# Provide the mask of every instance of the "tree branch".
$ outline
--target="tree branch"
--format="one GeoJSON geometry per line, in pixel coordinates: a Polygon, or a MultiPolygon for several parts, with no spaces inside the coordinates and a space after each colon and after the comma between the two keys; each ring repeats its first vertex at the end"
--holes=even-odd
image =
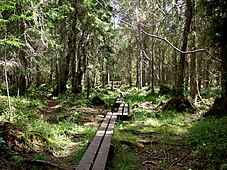
{"type": "Polygon", "coordinates": [[[200,52],[206,52],[210,57],[219,62],[223,62],[221,60],[215,57],[209,53],[210,52],[205,49],[199,49],[191,51],[182,51],[177,47],[173,45],[170,41],[165,38],[155,35],[145,32],[147,31],[142,30],[143,33],[147,35],[158,39],[164,41],[168,44],[174,49],[179,52],[185,54],[190,54],[200,52]]]}
{"type": "MultiPolygon", "coordinates": [[[[224,63],[221,60],[215,57],[211,54],[210,54],[208,50],[204,49],[199,49],[191,51],[182,51],[177,47],[173,45],[170,41],[165,38],[155,35],[149,33],[143,30],[141,30],[143,33],[149,36],[156,38],[165,42],[171,46],[172,48],[181,53],[186,54],[190,54],[199,52],[203,52],[207,53],[210,57],[210,58],[215,60],[221,63],[224,63]]],[[[118,16],[114,13],[113,12],[114,17],[115,17],[120,21],[123,23],[126,23],[124,24],[128,25],[133,28],[136,29],[136,27],[130,23],[119,18],[119,16],[118,16]]],[[[96,1],[101,5],[107,10],[108,10],[107,7],[104,6],[97,0],[96,1]]]]}

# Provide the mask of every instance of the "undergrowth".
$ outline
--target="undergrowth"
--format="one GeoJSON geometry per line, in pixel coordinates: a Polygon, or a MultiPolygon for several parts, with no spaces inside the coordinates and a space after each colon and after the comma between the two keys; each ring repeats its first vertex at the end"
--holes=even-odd
{"type": "Polygon", "coordinates": [[[191,128],[189,128],[185,138],[186,142],[186,143],[190,144],[194,146],[194,149],[193,153],[196,157],[196,167],[200,169],[208,169],[206,168],[215,169],[219,169],[226,170],[227,168],[227,126],[226,121],[227,123],[227,117],[224,117],[220,119],[210,118],[203,119],[193,124],[191,128]]]}
{"type": "MultiPolygon", "coordinates": [[[[135,155],[138,148],[145,147],[140,142],[141,139],[156,141],[157,145],[164,146],[165,141],[179,144],[193,146],[193,154],[195,157],[194,167],[198,169],[227,169],[227,156],[226,152],[227,148],[227,116],[220,119],[211,118],[197,119],[194,115],[187,113],[179,113],[172,111],[161,112],[157,110],[139,107],[138,104],[145,102],[149,102],[157,105],[162,101],[167,101],[169,97],[151,93],[148,89],[137,90],[133,89],[127,89],[125,100],[130,106],[130,115],[131,119],[127,121],[119,121],[116,125],[112,142],[115,147],[115,153],[113,159],[108,164],[108,169],[112,170],[116,169],[121,170],[133,170],[142,169],[135,155]]],[[[21,150],[29,150],[35,152],[32,158],[38,160],[48,160],[48,153],[50,152],[56,156],[66,157],[69,164],[77,164],[80,160],[87,149],[87,145],[92,139],[99,127],[90,125],[85,126],[85,121],[90,121],[82,118],[85,114],[89,119],[92,115],[85,110],[92,107],[91,101],[94,96],[98,96],[110,106],[113,105],[119,93],[104,89],[98,88],[92,92],[88,99],[85,93],[78,96],[69,93],[53,99],[59,102],[59,108],[56,115],[50,115],[49,119],[45,118],[45,113],[48,103],[48,99],[44,97],[39,97],[37,94],[32,97],[35,91],[30,90],[31,94],[26,97],[11,97],[12,105],[12,117],[11,136],[16,142],[9,146],[8,143],[9,137],[3,135],[0,130],[0,156],[8,158],[19,164],[25,159],[21,154],[21,150]],[[74,109],[81,108],[81,110],[74,109]]],[[[0,95],[0,122],[8,122],[9,115],[7,105],[7,97],[0,95]]],[[[204,92],[203,96],[208,95],[204,92]]],[[[166,167],[169,167],[167,161],[166,167]]]]}
{"type": "MultiPolygon", "coordinates": [[[[45,117],[47,107],[49,99],[46,97],[34,95],[36,97],[32,97],[32,93],[37,92],[30,90],[31,94],[27,95],[27,97],[11,97],[12,110],[10,126],[11,131],[7,132],[12,134],[12,137],[5,136],[6,132],[0,131],[0,156],[4,157],[8,155],[7,159],[11,160],[18,164],[24,160],[22,150],[26,150],[26,152],[32,151],[33,155],[32,159],[41,160],[48,160],[50,155],[65,157],[69,163],[77,164],[86,150],[87,143],[92,140],[97,130],[98,126],[84,125],[85,121],[90,121],[82,118],[84,114],[92,116],[92,113],[88,113],[84,110],[88,109],[95,110],[95,106],[91,106],[90,100],[91,100],[93,96],[98,95],[107,103],[114,103],[118,94],[110,91],[106,94],[94,93],[87,99],[86,95],[82,93],[79,97],[72,94],[61,95],[52,99],[58,102],[56,112],[52,115],[45,117]],[[14,141],[10,141],[13,136],[14,141]],[[76,108],[82,108],[79,110],[76,108]],[[9,146],[8,143],[12,143],[9,146]]],[[[7,106],[7,97],[0,95],[0,123],[8,122],[9,113],[7,106]]]]}

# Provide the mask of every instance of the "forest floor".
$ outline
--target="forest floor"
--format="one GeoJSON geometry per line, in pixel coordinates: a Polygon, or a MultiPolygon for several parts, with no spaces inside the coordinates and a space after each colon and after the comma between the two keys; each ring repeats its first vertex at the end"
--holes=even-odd
{"type": "MultiPolygon", "coordinates": [[[[108,162],[107,170],[157,170],[161,169],[174,170],[197,169],[220,169],[224,170],[227,166],[226,145],[227,117],[219,120],[213,119],[201,119],[202,111],[207,109],[203,105],[199,111],[193,114],[185,112],[179,113],[174,111],[162,112],[158,106],[162,102],[168,99],[162,96],[145,96],[149,93],[142,91],[133,95],[129,93],[125,100],[130,104],[130,119],[126,121],[118,121],[116,125],[112,141],[115,149],[113,159],[108,162]]],[[[92,140],[107,111],[111,110],[110,106],[114,103],[118,93],[109,92],[104,95],[100,95],[105,102],[111,104],[97,106],[93,104],[88,99],[71,97],[43,100],[31,100],[20,98],[12,100],[16,115],[13,122],[6,121],[4,117],[0,113],[0,170],[14,169],[19,170],[39,170],[54,169],[71,170],[75,169],[87,148],[88,142],[92,140]]],[[[0,96],[0,104],[7,99],[0,96]]]]}
{"type": "MultiPolygon", "coordinates": [[[[193,146],[182,143],[182,139],[181,135],[174,134],[175,128],[181,128],[176,126],[175,122],[162,123],[157,126],[153,125],[146,121],[136,121],[137,127],[147,127],[151,126],[149,130],[142,131],[132,130],[133,135],[137,137],[139,144],[137,144],[138,148],[135,151],[135,155],[140,165],[141,169],[148,170],[158,170],[162,169],[171,170],[183,170],[193,168],[193,163],[195,159],[192,153],[193,149],[193,146]]],[[[194,114],[194,119],[192,115],[192,117],[185,120],[189,122],[196,121],[197,117],[194,114]]],[[[140,103],[140,107],[146,106],[150,102],[140,103]]],[[[152,109],[157,109],[151,102],[152,109]]],[[[182,130],[185,131],[184,127],[182,130]]]]}
{"type": "MultiPolygon", "coordinates": [[[[121,136],[126,133],[133,135],[127,139],[123,137],[120,142],[122,146],[120,150],[124,150],[132,153],[136,158],[138,165],[134,167],[127,168],[127,165],[123,165],[118,167],[110,168],[108,169],[128,169],[155,170],[165,169],[168,170],[182,170],[189,169],[194,167],[195,158],[193,155],[193,146],[186,144],[182,141],[182,137],[181,133],[185,133],[188,127],[187,122],[190,124],[198,119],[201,115],[192,114],[194,115],[182,115],[181,120],[185,119],[180,126],[179,120],[175,121],[173,120],[179,116],[175,115],[171,116],[176,117],[168,121],[163,121],[163,118],[154,118],[145,120],[136,120],[128,122],[126,121],[121,124],[120,130],[117,130],[117,135],[121,136]]],[[[145,102],[138,105],[143,109],[147,109],[143,106],[149,105],[149,111],[153,110],[154,113],[157,106],[149,102],[145,102]]],[[[166,119],[170,119],[167,116],[166,119]]],[[[110,166],[113,166],[113,162],[110,166]]]]}
{"type": "MultiPolygon", "coordinates": [[[[138,143],[136,145],[136,149],[131,150],[133,151],[139,162],[141,169],[152,170],[160,169],[160,167],[169,167],[167,169],[182,170],[186,167],[192,167],[193,161],[192,151],[192,147],[186,145],[178,144],[180,139],[176,136],[167,141],[165,140],[163,135],[155,132],[151,132],[147,131],[143,133],[135,130],[131,130],[132,134],[138,139],[138,143]]],[[[45,149],[45,153],[48,157],[47,161],[39,162],[33,162],[31,161],[37,153],[32,151],[32,148],[25,150],[21,144],[20,145],[21,141],[16,138],[19,133],[12,124],[5,122],[0,122],[1,134],[8,137],[5,141],[8,146],[14,147],[14,150],[27,161],[19,166],[15,168],[19,170],[24,170],[29,169],[30,165],[35,165],[39,169],[46,169],[47,167],[54,170],[57,169],[63,169],[70,170],[75,169],[76,165],[68,162],[68,157],[54,155],[50,147],[45,149]]],[[[79,108],[72,106],[68,109],[71,111],[79,111],[87,112],[80,117],[81,126],[91,126],[98,127],[100,123],[104,117],[104,114],[99,114],[106,112],[105,108],[95,108],[97,109],[86,107],[79,108]]],[[[62,107],[61,102],[57,100],[49,100],[46,109],[44,110],[43,119],[51,123],[58,123],[59,119],[67,119],[69,115],[61,115],[59,114],[62,107]]],[[[8,161],[2,157],[0,157],[1,160],[0,167],[3,170],[13,166],[14,163],[8,161]]],[[[121,143],[124,149],[131,147],[130,141],[128,142],[122,140],[121,143]]],[[[149,126],[146,122],[142,121],[137,122],[137,126],[142,126],[144,127],[149,126]]],[[[74,138],[80,138],[80,135],[75,135],[74,138]]],[[[162,125],[165,126],[171,126],[169,125],[162,125]]]]}
{"type": "MultiPolygon", "coordinates": [[[[24,133],[19,129],[12,123],[0,121],[0,137],[4,135],[4,143],[11,149],[12,149],[12,153],[8,153],[10,150],[4,150],[4,152],[8,152],[5,154],[7,155],[0,156],[0,170],[9,170],[14,169],[19,170],[38,169],[36,170],[47,169],[56,170],[60,169],[65,170],[71,170],[75,169],[76,165],[71,161],[76,153],[75,148],[72,148],[68,156],[63,155],[55,155],[51,146],[43,146],[46,148],[41,148],[42,152],[39,152],[34,148],[27,146],[23,146],[23,144],[28,145],[25,141],[21,141],[19,135],[24,133]],[[14,156],[18,156],[18,159],[23,158],[23,160],[16,160],[21,162],[15,166],[15,160],[10,161],[3,157],[11,156],[11,154],[14,156]]],[[[79,112],[84,113],[76,119],[80,122],[81,127],[85,128],[90,126],[98,128],[99,125],[104,117],[104,115],[107,111],[105,107],[79,107],[71,105],[66,109],[70,112],[79,112]]],[[[46,108],[43,109],[42,119],[47,122],[51,124],[57,124],[68,119],[69,119],[70,115],[66,114],[60,101],[51,99],[52,100],[48,100],[46,108]]],[[[87,134],[74,134],[68,137],[73,141],[77,142],[87,134]]],[[[42,143],[44,139],[40,139],[38,138],[30,142],[34,143],[33,144],[37,142],[37,144],[42,143]],[[40,141],[34,141],[38,139],[40,141]]],[[[1,146],[0,149],[1,152],[1,146]]]]}

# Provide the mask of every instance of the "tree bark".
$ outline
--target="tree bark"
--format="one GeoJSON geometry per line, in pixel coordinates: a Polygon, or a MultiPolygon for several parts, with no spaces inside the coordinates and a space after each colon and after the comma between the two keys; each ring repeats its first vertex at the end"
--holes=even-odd
{"type": "Polygon", "coordinates": [[[140,23],[138,23],[137,28],[137,35],[138,33],[137,38],[137,78],[136,85],[138,89],[141,89],[142,87],[142,63],[143,65],[142,61],[142,57],[143,55],[141,44],[141,27],[140,23]]]}
{"type": "Polygon", "coordinates": [[[10,97],[9,86],[7,72],[7,53],[6,48],[5,46],[4,61],[4,73],[6,86],[7,96],[7,100],[9,112],[9,121],[11,121],[11,102],[10,97]]]}
{"type": "MultiPolygon", "coordinates": [[[[57,87],[53,90],[52,95],[53,96],[58,96],[60,94],[65,93],[67,89],[66,87],[69,76],[69,72],[70,60],[70,56],[72,52],[69,52],[66,56],[64,60],[63,60],[59,63],[60,67],[59,69],[59,66],[55,66],[57,67],[57,72],[59,73],[57,78],[57,87]]],[[[61,54],[64,55],[64,53],[61,54]]]]}
{"type": "MultiPolygon", "coordinates": [[[[188,37],[190,29],[191,24],[192,16],[193,5],[191,0],[186,0],[186,17],[184,29],[183,34],[183,41],[181,49],[181,51],[186,51],[188,42],[188,37]]],[[[178,76],[177,93],[177,94],[182,95],[183,95],[184,88],[184,84],[185,68],[186,54],[182,53],[181,52],[179,64],[178,76]]]]}
{"type": "Polygon", "coordinates": [[[72,84],[72,90],[74,94],[77,94],[82,92],[82,84],[83,78],[87,68],[87,63],[86,48],[89,37],[89,30],[85,29],[84,28],[79,44],[78,42],[77,54],[76,71],[75,78],[72,84]]]}
{"type": "Polygon", "coordinates": [[[132,55],[133,51],[132,53],[131,42],[131,38],[128,43],[128,83],[131,88],[132,86],[132,55]]]}
{"type": "Polygon", "coordinates": [[[155,82],[154,78],[155,80],[154,75],[155,75],[154,72],[154,39],[152,38],[151,53],[151,63],[150,67],[151,71],[151,92],[154,93],[154,80],[155,82]]]}
{"type": "Polygon", "coordinates": [[[161,74],[162,72],[161,77],[161,83],[165,83],[164,84],[166,83],[166,78],[165,65],[165,49],[162,49],[162,56],[161,69],[161,74]]]}
{"type": "Polygon", "coordinates": [[[204,86],[206,90],[208,89],[210,82],[210,71],[209,73],[210,70],[211,60],[207,59],[205,61],[205,75],[204,86]]]}
{"type": "MultiPolygon", "coordinates": [[[[197,88],[197,73],[196,69],[197,71],[196,66],[196,55],[194,52],[192,55],[191,53],[190,60],[190,94],[193,99],[195,98],[198,93],[197,88]]],[[[192,46],[194,49],[195,45],[195,34],[193,31],[192,39],[192,46]]],[[[192,30],[194,31],[196,30],[192,30]]]]}

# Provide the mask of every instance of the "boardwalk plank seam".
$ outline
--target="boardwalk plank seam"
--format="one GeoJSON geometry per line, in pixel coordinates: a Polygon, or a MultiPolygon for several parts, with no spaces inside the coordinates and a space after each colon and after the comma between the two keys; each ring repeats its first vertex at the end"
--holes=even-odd
{"type": "Polygon", "coordinates": [[[88,147],[84,155],[76,169],[79,170],[105,170],[106,165],[109,153],[110,147],[116,121],[119,116],[121,117],[128,116],[129,106],[129,104],[123,102],[123,98],[119,97],[116,101],[117,107],[118,107],[117,112],[107,112],[107,113],[104,119],[91,143],[88,147]]]}

